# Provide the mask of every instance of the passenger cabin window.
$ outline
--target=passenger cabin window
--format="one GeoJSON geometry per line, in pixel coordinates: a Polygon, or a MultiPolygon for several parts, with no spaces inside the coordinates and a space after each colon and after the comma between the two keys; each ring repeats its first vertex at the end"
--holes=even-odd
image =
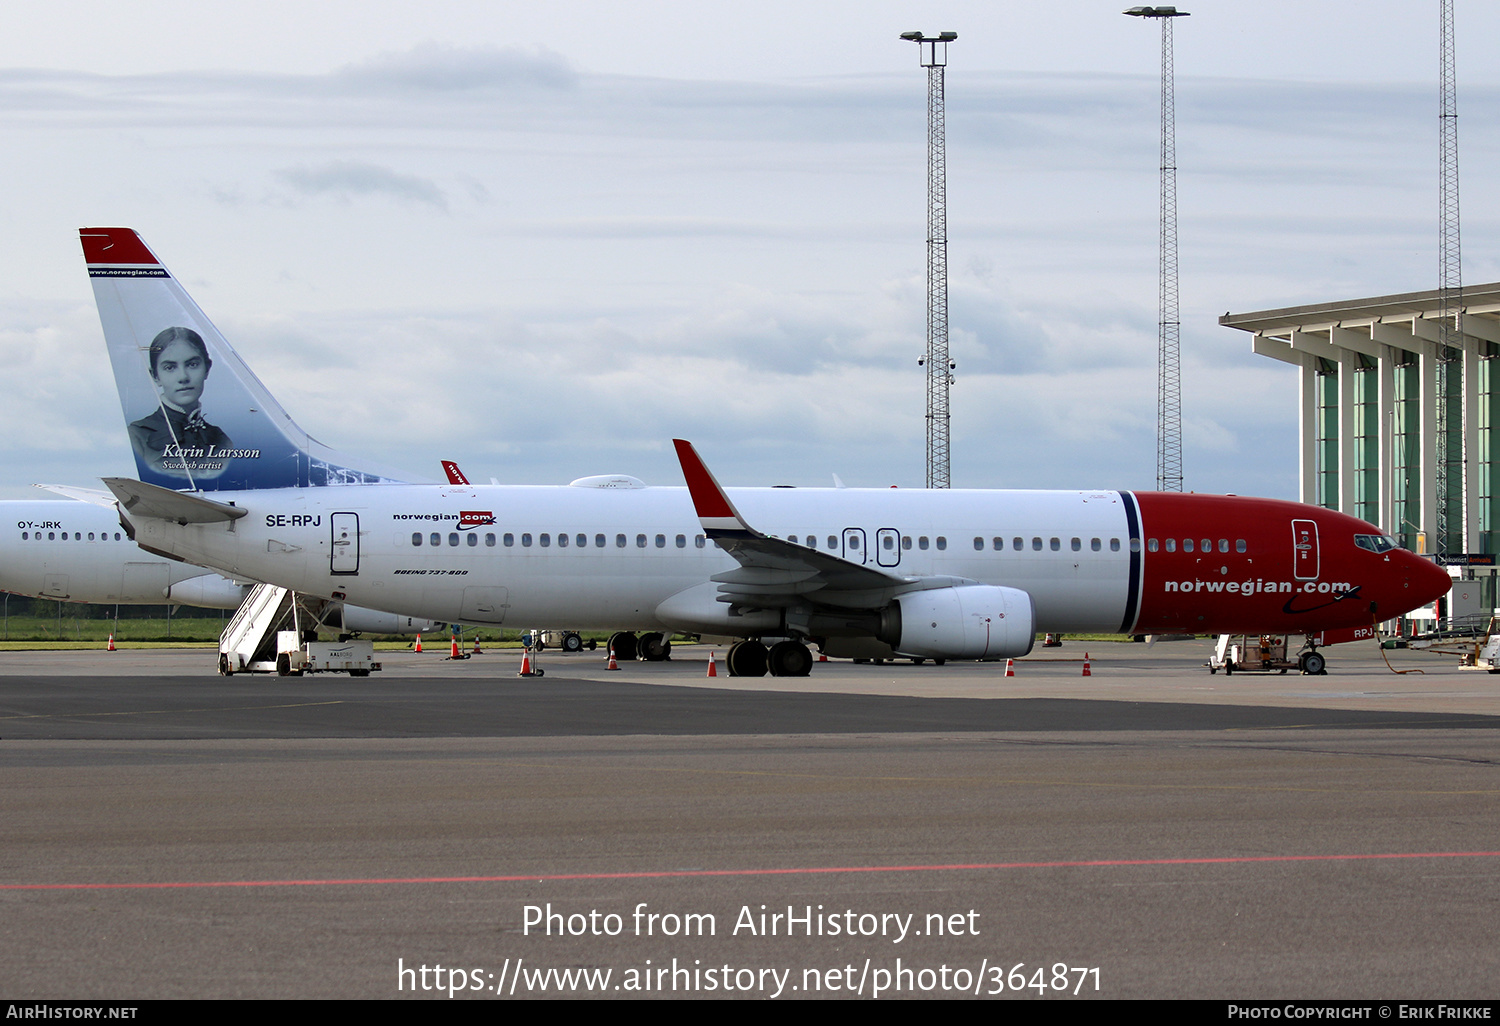
{"type": "Polygon", "coordinates": [[[529,533],[522,533],[521,538],[521,543],[522,547],[530,547],[533,542],[533,536],[529,533]]]}
{"type": "Polygon", "coordinates": [[[1032,542],[1032,547],[1033,551],[1039,552],[1043,550],[1043,540],[1039,537],[1033,537],[1032,542]]]}
{"type": "Polygon", "coordinates": [[[543,533],[539,535],[539,543],[541,547],[550,547],[551,541],[550,535],[547,533],[543,533]]]}
{"type": "Polygon", "coordinates": [[[513,533],[505,533],[503,536],[503,545],[506,547],[513,547],[515,539],[513,533]]]}
{"type": "Polygon", "coordinates": [[[947,544],[947,540],[945,536],[938,536],[936,539],[936,546],[938,550],[946,550],[947,544]]]}
{"type": "Polygon", "coordinates": [[[1081,538],[1073,537],[1070,541],[1071,550],[1075,552],[1081,551],[1081,538]]]}
{"type": "Polygon", "coordinates": [[[488,547],[494,547],[496,544],[496,535],[492,533],[486,533],[485,538],[485,545],[488,547]]]}
{"type": "Polygon", "coordinates": [[[658,548],[664,548],[666,545],[666,539],[664,534],[657,534],[655,537],[655,546],[658,548]]]}
{"type": "Polygon", "coordinates": [[[1245,553],[1247,550],[1246,540],[1242,539],[1237,539],[1235,545],[1237,553],[1245,553]]]}
{"type": "Polygon", "coordinates": [[[625,534],[616,534],[616,548],[625,548],[627,544],[627,538],[625,534]]]}
{"type": "Polygon", "coordinates": [[[569,536],[565,533],[560,533],[557,540],[559,547],[568,547],[569,543],[569,536]]]}
{"type": "Polygon", "coordinates": [[[636,538],[636,547],[643,549],[647,547],[647,536],[644,534],[638,534],[636,538]]]}
{"type": "Polygon", "coordinates": [[[919,536],[918,541],[918,548],[921,550],[927,550],[929,547],[929,539],[925,536],[919,536]]]}
{"type": "Polygon", "coordinates": [[[587,547],[588,539],[585,534],[580,533],[575,536],[575,543],[577,547],[582,548],[587,547]]]}
{"type": "Polygon", "coordinates": [[[992,549],[995,551],[1003,551],[1004,547],[1004,539],[1000,537],[994,537],[992,540],[992,549]]]}
{"type": "Polygon", "coordinates": [[[1182,551],[1185,552],[1190,553],[1194,551],[1195,544],[1193,539],[1189,538],[1182,541],[1182,551]]]}
{"type": "Polygon", "coordinates": [[[603,533],[595,535],[595,547],[602,548],[606,547],[606,537],[603,533]]]}
{"type": "Polygon", "coordinates": [[[1023,538],[1019,537],[1013,537],[1013,549],[1018,552],[1023,550],[1024,544],[1023,538]]]}
{"type": "Polygon", "coordinates": [[[440,546],[441,542],[441,536],[437,533],[432,533],[429,537],[429,542],[431,546],[436,547],[440,546]]]}
{"type": "Polygon", "coordinates": [[[412,545],[415,547],[421,547],[423,543],[423,536],[419,531],[412,534],[412,545]]]}
{"type": "Polygon", "coordinates": [[[695,540],[694,541],[695,547],[700,549],[705,548],[706,542],[706,536],[700,534],[695,536],[695,540]]]}
{"type": "Polygon", "coordinates": [[[1053,552],[1060,551],[1060,539],[1056,537],[1052,537],[1050,540],[1050,547],[1053,552]]]}
{"type": "Polygon", "coordinates": [[[477,546],[479,538],[477,534],[471,532],[467,534],[467,545],[471,547],[477,546]]]}
{"type": "Polygon", "coordinates": [[[903,550],[911,550],[913,543],[911,536],[903,536],[901,542],[901,546],[903,550]]]}
{"type": "Polygon", "coordinates": [[[1169,538],[1165,540],[1165,552],[1172,553],[1176,551],[1176,540],[1169,538]]]}
{"type": "Polygon", "coordinates": [[[837,537],[834,535],[829,535],[826,540],[827,542],[827,548],[830,550],[836,550],[838,546],[837,537]]]}
{"type": "Polygon", "coordinates": [[[1101,539],[1097,538],[1092,538],[1090,543],[1091,551],[1098,552],[1102,549],[1101,539]]]}
{"type": "Polygon", "coordinates": [[[1117,538],[1110,538],[1110,551],[1115,552],[1120,551],[1120,540],[1117,538]]]}
{"type": "Polygon", "coordinates": [[[973,540],[973,546],[976,551],[983,551],[984,547],[984,541],[982,537],[976,536],[973,540]]]}
{"type": "Polygon", "coordinates": [[[1218,543],[1218,551],[1221,553],[1227,553],[1229,550],[1229,543],[1227,539],[1220,539],[1218,543]]]}
{"type": "Polygon", "coordinates": [[[686,537],[681,534],[675,535],[675,546],[680,549],[685,548],[686,546],[686,537]]]}

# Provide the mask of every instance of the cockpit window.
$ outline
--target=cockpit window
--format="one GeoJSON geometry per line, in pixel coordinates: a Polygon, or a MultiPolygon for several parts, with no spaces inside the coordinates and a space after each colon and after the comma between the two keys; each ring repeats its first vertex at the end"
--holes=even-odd
{"type": "Polygon", "coordinates": [[[1354,536],[1354,541],[1357,547],[1376,553],[1382,553],[1399,547],[1389,536],[1358,534],[1354,536]]]}

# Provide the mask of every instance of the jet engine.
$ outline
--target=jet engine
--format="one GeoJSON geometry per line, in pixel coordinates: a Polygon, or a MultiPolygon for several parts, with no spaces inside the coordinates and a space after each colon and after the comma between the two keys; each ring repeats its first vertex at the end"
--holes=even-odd
{"type": "Polygon", "coordinates": [[[882,613],[879,637],[901,655],[948,659],[983,659],[1025,656],[1032,649],[1035,633],[1035,610],[1030,594],[1018,589],[978,584],[911,592],[899,596],[882,613]]]}
{"type": "Polygon", "coordinates": [[[351,633],[406,635],[433,631],[438,625],[438,621],[417,618],[382,612],[361,607],[345,605],[341,610],[329,616],[329,627],[341,626],[343,631],[351,633]]]}
{"type": "Polygon", "coordinates": [[[168,601],[196,607],[227,609],[236,609],[242,602],[250,586],[237,583],[216,574],[205,574],[177,582],[165,590],[163,597],[168,601]]]}

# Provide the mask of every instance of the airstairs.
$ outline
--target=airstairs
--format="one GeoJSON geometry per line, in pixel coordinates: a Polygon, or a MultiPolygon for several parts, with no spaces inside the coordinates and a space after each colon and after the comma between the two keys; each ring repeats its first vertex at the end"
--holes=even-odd
{"type": "Polygon", "coordinates": [[[373,645],[370,641],[346,640],[319,643],[316,633],[324,618],[338,608],[334,602],[306,596],[278,586],[259,584],[252,588],[222,633],[219,646],[219,672],[226,676],[236,673],[275,673],[282,676],[299,675],[305,672],[346,672],[361,677],[381,667],[373,661],[373,645]]]}

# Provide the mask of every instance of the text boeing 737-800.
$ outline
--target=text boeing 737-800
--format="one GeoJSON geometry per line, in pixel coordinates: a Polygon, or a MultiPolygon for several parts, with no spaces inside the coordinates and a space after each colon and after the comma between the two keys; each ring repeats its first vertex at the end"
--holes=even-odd
{"type": "Polygon", "coordinates": [[[1337,512],[1285,501],[1128,491],[1020,491],[721,488],[688,443],[676,442],[688,488],[648,488],[633,478],[604,476],[551,487],[406,484],[352,462],[309,438],[288,416],[134,230],[82,229],[82,243],[142,480],[107,480],[142,548],[299,591],[429,618],[475,624],[569,624],[577,628],[686,631],[740,637],[729,666],[737,674],[805,675],[811,665],[810,643],[831,654],[973,660],[1025,654],[1037,632],[1212,633],[1314,633],[1367,625],[1430,603],[1451,585],[1444,571],[1395,545],[1374,526],[1337,512]]]}

